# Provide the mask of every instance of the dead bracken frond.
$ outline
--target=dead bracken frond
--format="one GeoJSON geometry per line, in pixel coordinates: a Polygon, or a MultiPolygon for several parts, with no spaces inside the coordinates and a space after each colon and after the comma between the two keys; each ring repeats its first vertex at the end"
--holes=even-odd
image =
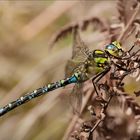
{"type": "Polygon", "coordinates": [[[95,17],[89,17],[91,18],[87,18],[82,20],[78,22],[74,22],[69,24],[65,26],[59,31],[54,35],[49,43],[49,46],[52,47],[55,43],[62,38],[66,37],[70,32],[71,34],[74,29],[79,29],[83,31],[86,30],[89,25],[91,25],[95,28],[101,30],[99,31],[103,31],[107,29],[106,24],[101,18],[95,17]]]}

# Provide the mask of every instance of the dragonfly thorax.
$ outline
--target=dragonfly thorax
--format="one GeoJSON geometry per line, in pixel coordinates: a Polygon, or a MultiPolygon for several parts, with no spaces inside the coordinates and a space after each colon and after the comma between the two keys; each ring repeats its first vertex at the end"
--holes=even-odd
{"type": "MultiPolygon", "coordinates": [[[[99,71],[101,71],[105,69],[109,66],[110,62],[110,60],[108,56],[104,51],[100,50],[94,50],[93,53],[94,60],[96,64],[96,68],[99,69],[101,70],[99,71]]],[[[97,71],[98,73],[98,70],[97,71]]]]}
{"type": "Polygon", "coordinates": [[[110,62],[108,55],[106,54],[107,53],[101,50],[95,50],[91,52],[88,58],[88,62],[89,61],[95,64],[96,67],[103,67],[103,65],[108,65],[110,62]]]}
{"type": "Polygon", "coordinates": [[[76,72],[80,72],[81,74],[80,79],[81,80],[78,80],[82,82],[87,80],[98,73],[103,71],[107,68],[108,68],[110,64],[110,60],[106,53],[104,51],[100,50],[95,50],[91,52],[90,53],[88,57],[85,61],[84,64],[80,65],[78,68],[77,70],[76,68],[76,72]]]}

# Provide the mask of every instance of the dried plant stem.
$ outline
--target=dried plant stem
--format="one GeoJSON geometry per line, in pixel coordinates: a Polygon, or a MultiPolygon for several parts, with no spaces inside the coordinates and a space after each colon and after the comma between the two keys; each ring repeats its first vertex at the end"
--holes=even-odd
{"type": "Polygon", "coordinates": [[[89,136],[88,140],[90,140],[92,136],[93,131],[95,130],[104,119],[105,118],[105,114],[102,113],[100,119],[98,119],[94,126],[91,130],[89,134],[89,136]]]}
{"type": "Polygon", "coordinates": [[[130,19],[128,23],[118,38],[118,41],[122,42],[120,41],[122,41],[124,36],[127,32],[131,26],[134,20],[139,12],[140,7],[140,3],[139,2],[135,10],[135,11],[130,19]]]}
{"type": "Polygon", "coordinates": [[[90,140],[91,137],[93,132],[105,118],[106,117],[105,113],[108,106],[113,96],[112,94],[111,94],[106,105],[102,108],[100,115],[100,117],[97,121],[93,127],[90,131],[89,136],[89,140],[90,140]]]}
{"type": "Polygon", "coordinates": [[[62,139],[63,140],[67,140],[68,139],[71,132],[77,121],[79,117],[78,115],[74,115],[70,123],[69,124],[69,125],[62,139]]]}

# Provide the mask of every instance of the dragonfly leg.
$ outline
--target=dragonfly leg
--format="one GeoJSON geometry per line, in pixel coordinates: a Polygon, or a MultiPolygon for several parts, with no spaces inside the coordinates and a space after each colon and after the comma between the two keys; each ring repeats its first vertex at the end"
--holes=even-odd
{"type": "Polygon", "coordinates": [[[135,41],[133,46],[127,51],[129,53],[133,50],[134,46],[135,48],[137,44],[138,45],[140,43],[138,39],[137,41],[135,41]]]}
{"type": "Polygon", "coordinates": [[[138,54],[140,51],[140,49],[139,49],[135,52],[132,53],[132,55],[131,53],[129,57],[125,57],[121,59],[123,60],[127,60],[138,54]]]}
{"type": "Polygon", "coordinates": [[[133,49],[135,46],[134,44],[127,52],[130,53],[133,49]]]}
{"type": "Polygon", "coordinates": [[[129,71],[128,70],[127,68],[123,68],[123,67],[115,63],[113,63],[115,66],[121,70],[125,71],[129,71]]]}
{"type": "Polygon", "coordinates": [[[122,60],[127,60],[134,56],[140,52],[140,49],[138,49],[135,53],[134,51],[131,55],[130,53],[133,49],[135,46],[134,44],[126,53],[127,55],[127,53],[131,56],[122,58],[122,60]]]}
{"type": "Polygon", "coordinates": [[[130,57],[131,57],[135,56],[139,51],[140,53],[140,49],[137,50],[137,51],[133,53],[130,57]]]}
{"type": "Polygon", "coordinates": [[[95,91],[97,95],[98,96],[99,96],[96,86],[100,79],[106,75],[110,70],[110,67],[106,69],[105,70],[98,74],[94,77],[93,77],[92,81],[95,91]]]}

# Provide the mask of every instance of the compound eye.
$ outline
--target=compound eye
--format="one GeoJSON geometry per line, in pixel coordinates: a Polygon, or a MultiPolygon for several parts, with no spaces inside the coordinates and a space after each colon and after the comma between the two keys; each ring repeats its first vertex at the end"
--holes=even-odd
{"type": "Polygon", "coordinates": [[[107,48],[106,49],[110,50],[114,50],[115,49],[114,45],[109,45],[105,47],[107,48]]]}

